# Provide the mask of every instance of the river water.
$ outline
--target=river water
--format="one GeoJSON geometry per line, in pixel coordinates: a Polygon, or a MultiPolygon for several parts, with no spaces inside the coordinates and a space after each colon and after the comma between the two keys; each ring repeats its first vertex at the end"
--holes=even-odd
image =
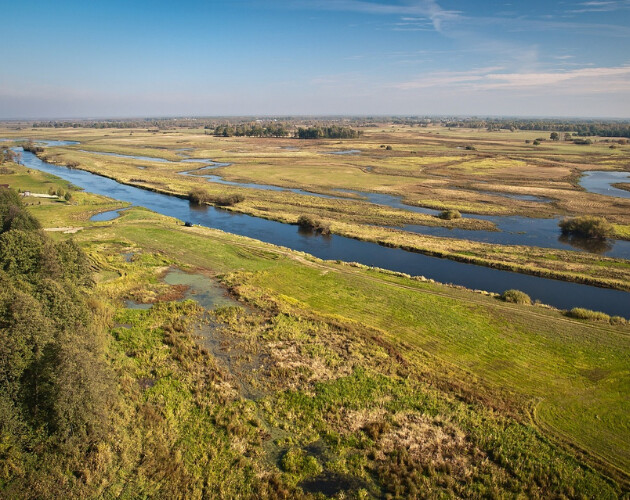
{"type": "Polygon", "coordinates": [[[145,207],[158,213],[182,220],[306,252],[323,259],[359,262],[363,264],[426,277],[441,282],[500,293],[509,288],[519,289],[529,294],[532,298],[559,308],[584,307],[630,318],[630,293],[626,292],[537,277],[442,259],[334,235],[323,237],[290,225],[207,206],[193,206],[187,200],[122,184],[110,179],[84,171],[50,164],[41,160],[31,153],[23,152],[23,162],[25,166],[54,174],[89,192],[104,195],[114,199],[145,207]]]}

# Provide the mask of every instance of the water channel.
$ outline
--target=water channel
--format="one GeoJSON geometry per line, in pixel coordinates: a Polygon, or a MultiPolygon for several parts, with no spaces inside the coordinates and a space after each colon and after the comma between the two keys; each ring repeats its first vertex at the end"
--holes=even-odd
{"type": "Polygon", "coordinates": [[[630,293],[626,292],[537,277],[442,259],[334,235],[324,237],[304,231],[295,226],[237,213],[209,206],[194,206],[184,199],[118,183],[111,179],[84,171],[50,164],[41,160],[32,153],[24,152],[22,160],[25,166],[56,175],[87,191],[147,208],[161,214],[174,217],[178,219],[306,252],[323,259],[351,261],[415,275],[421,275],[441,282],[500,293],[509,288],[517,288],[529,294],[532,298],[559,308],[584,307],[630,318],[630,293]]]}

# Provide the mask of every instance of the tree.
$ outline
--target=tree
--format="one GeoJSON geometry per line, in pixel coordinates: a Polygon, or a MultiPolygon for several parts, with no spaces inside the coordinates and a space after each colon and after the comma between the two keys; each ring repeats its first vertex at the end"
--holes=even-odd
{"type": "Polygon", "coordinates": [[[555,141],[559,141],[560,137],[558,133],[556,132],[551,132],[550,137],[551,140],[555,141]]]}

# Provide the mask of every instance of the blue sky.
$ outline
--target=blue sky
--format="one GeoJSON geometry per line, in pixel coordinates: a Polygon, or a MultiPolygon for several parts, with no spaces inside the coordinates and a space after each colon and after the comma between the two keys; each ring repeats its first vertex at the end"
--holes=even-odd
{"type": "Polygon", "coordinates": [[[429,115],[433,114],[630,117],[630,0],[598,0],[576,1],[351,0],[113,1],[2,1],[3,25],[0,47],[0,118],[44,118],[215,115],[376,114],[429,115]]]}

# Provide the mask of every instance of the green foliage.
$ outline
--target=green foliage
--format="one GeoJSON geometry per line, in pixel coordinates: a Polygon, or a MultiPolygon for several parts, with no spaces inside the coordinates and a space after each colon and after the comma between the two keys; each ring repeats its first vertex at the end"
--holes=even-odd
{"type": "Polygon", "coordinates": [[[235,125],[225,124],[216,126],[213,130],[213,134],[216,136],[226,137],[235,136],[239,137],[243,136],[252,137],[285,137],[289,135],[289,129],[288,125],[283,123],[272,122],[267,124],[255,123],[243,123],[235,125]]]}
{"type": "Polygon", "coordinates": [[[559,225],[564,234],[573,234],[587,238],[600,239],[604,239],[611,236],[614,231],[612,224],[608,222],[605,218],[596,216],[579,216],[569,219],[565,219],[560,222],[559,225]]]}
{"type": "Polygon", "coordinates": [[[451,220],[458,219],[462,217],[460,212],[458,210],[452,209],[449,209],[442,211],[439,215],[440,218],[446,220],[451,220]]]}
{"type": "Polygon", "coordinates": [[[609,315],[602,312],[590,310],[589,309],[576,307],[567,312],[567,316],[578,319],[586,320],[599,321],[603,321],[608,322],[612,319],[609,315]]]}
{"type": "Polygon", "coordinates": [[[524,304],[531,305],[532,301],[529,295],[519,290],[514,289],[510,289],[503,292],[500,297],[503,301],[511,303],[524,304]]]}
{"type": "Polygon", "coordinates": [[[300,227],[314,231],[323,234],[330,234],[330,228],[329,224],[325,223],[318,219],[312,216],[308,215],[302,215],[298,217],[297,223],[300,227]]]}
{"type": "Polygon", "coordinates": [[[232,206],[245,200],[244,196],[240,194],[218,195],[212,195],[203,189],[198,188],[189,192],[189,200],[196,204],[214,204],[220,206],[232,206]]]}
{"type": "Polygon", "coordinates": [[[322,467],[318,462],[316,458],[312,456],[308,456],[305,451],[299,448],[292,448],[286,452],[281,461],[282,469],[287,472],[302,476],[309,476],[316,475],[322,472],[322,467]]]}
{"type": "MultiPolygon", "coordinates": [[[[23,229],[29,225],[15,221],[29,221],[30,216],[14,217],[0,236],[0,444],[0,456],[5,462],[0,471],[0,485],[9,497],[53,497],[79,493],[78,476],[94,447],[106,439],[108,432],[111,391],[102,348],[102,331],[92,324],[93,313],[84,296],[92,282],[86,256],[74,242],[53,243],[43,232],[23,229]]],[[[12,207],[24,211],[13,195],[2,193],[1,213],[10,213],[12,207]]],[[[8,219],[3,217],[6,227],[8,219]]]]}
{"type": "Polygon", "coordinates": [[[19,195],[13,189],[0,188],[0,231],[5,232],[14,229],[29,230],[40,229],[40,224],[24,207],[22,201],[19,195]]]}
{"type": "MultiPolygon", "coordinates": [[[[306,128],[302,127],[299,127],[295,136],[300,139],[318,139],[322,138],[339,139],[357,138],[363,133],[352,128],[335,125],[330,126],[311,126],[306,128]]],[[[390,150],[392,147],[388,146],[390,150]]]]}

